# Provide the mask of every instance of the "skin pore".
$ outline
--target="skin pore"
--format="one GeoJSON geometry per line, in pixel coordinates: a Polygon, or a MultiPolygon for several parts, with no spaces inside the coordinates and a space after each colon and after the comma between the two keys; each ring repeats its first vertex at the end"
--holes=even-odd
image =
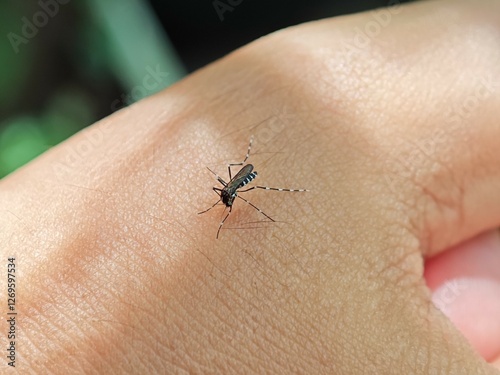
{"type": "MultiPolygon", "coordinates": [[[[493,266],[483,275],[484,263],[498,264],[500,213],[500,85],[500,3],[496,1],[424,1],[393,9],[389,20],[371,34],[365,34],[377,19],[371,12],[305,24],[266,36],[199,71],[165,91],[118,112],[74,136],[0,182],[1,259],[15,255],[19,272],[19,370],[28,373],[142,373],[465,374],[499,374],[500,336],[496,336],[495,299],[500,276],[493,266]],[[211,188],[217,184],[206,165],[225,177],[227,162],[241,161],[251,135],[255,135],[251,161],[258,173],[257,185],[310,189],[305,193],[253,191],[244,196],[277,221],[269,224],[259,213],[239,199],[218,238],[214,238],[224,210],[218,206],[203,215],[196,215],[218,199],[211,188]],[[474,279],[449,305],[445,314],[434,306],[437,291],[447,279],[474,279]],[[474,321],[487,312],[490,329],[474,331],[474,321]],[[473,302],[485,306],[464,314],[462,307],[473,302]],[[478,302],[474,287],[485,293],[478,302]],[[464,267],[476,258],[478,267],[464,267]]],[[[2,319],[2,333],[8,328],[2,319]]]]}

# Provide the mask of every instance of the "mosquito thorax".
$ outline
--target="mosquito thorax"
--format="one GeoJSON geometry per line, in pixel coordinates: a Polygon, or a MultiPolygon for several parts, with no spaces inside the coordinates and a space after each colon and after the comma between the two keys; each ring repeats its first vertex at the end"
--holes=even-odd
{"type": "Polygon", "coordinates": [[[232,194],[226,190],[223,189],[221,192],[221,199],[224,205],[228,206],[232,206],[234,199],[236,198],[236,194],[232,194]]]}

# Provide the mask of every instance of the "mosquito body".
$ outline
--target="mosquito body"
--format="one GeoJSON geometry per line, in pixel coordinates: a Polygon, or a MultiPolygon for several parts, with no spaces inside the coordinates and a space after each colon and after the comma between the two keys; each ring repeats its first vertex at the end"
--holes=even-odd
{"type": "Polygon", "coordinates": [[[306,189],[295,189],[275,188],[264,186],[254,186],[244,190],[239,190],[241,189],[256,178],[258,174],[254,169],[253,164],[244,164],[249,157],[253,141],[251,137],[246,156],[243,161],[239,163],[232,163],[228,164],[229,183],[225,181],[213,171],[207,167],[210,172],[215,175],[218,181],[224,188],[213,187],[213,190],[219,195],[219,200],[206,210],[198,213],[201,214],[210,210],[220,202],[222,202],[229,210],[229,211],[221,222],[217,232],[216,238],[218,238],[221,229],[232,210],[232,207],[235,199],[238,198],[250,205],[264,216],[273,222],[275,222],[275,220],[265,213],[263,211],[246,199],[238,195],[238,193],[247,192],[254,189],[258,189],[293,192],[306,192],[306,189]],[[231,168],[235,166],[243,166],[233,178],[231,168]]]}
{"type": "Polygon", "coordinates": [[[232,206],[235,198],[237,197],[238,189],[240,189],[256,178],[257,172],[253,172],[253,168],[254,168],[252,164],[247,164],[237,173],[235,177],[226,184],[223,189],[220,189],[220,195],[222,203],[228,207],[232,206]]]}

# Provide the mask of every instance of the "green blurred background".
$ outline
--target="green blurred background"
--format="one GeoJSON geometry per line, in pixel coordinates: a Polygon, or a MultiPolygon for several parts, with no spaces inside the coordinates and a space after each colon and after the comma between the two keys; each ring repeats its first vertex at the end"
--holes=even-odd
{"type": "Polygon", "coordinates": [[[4,176],[86,126],[118,109],[164,88],[184,76],[185,71],[175,52],[147,2],[139,1],[45,1],[4,1],[0,3],[0,59],[1,63],[0,76],[0,177],[4,176]],[[144,82],[144,78],[156,71],[165,72],[144,82]]]}
{"type": "Polygon", "coordinates": [[[364,0],[349,2],[318,0],[276,0],[271,2],[264,0],[84,0],[43,0],[31,1],[3,0],[0,5],[0,179],[83,128],[119,109],[165,88],[192,71],[263,35],[284,27],[311,20],[394,4],[394,1],[364,0]]]}

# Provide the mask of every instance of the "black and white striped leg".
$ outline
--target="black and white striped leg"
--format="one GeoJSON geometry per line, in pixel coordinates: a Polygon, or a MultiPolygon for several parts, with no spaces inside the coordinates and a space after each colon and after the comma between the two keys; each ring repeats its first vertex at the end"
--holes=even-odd
{"type": "Polygon", "coordinates": [[[281,188],[277,188],[262,186],[253,186],[253,187],[243,190],[238,190],[238,193],[245,192],[247,192],[254,189],[273,190],[276,191],[295,192],[307,192],[310,190],[304,189],[293,189],[281,188]]]}
{"type": "Polygon", "coordinates": [[[205,210],[201,212],[198,212],[198,214],[202,214],[207,212],[217,205],[221,200],[219,198],[219,200],[212,205],[212,206],[205,210]]]}
{"type": "MultiPolygon", "coordinates": [[[[221,199],[219,199],[219,200],[212,205],[212,206],[205,210],[201,212],[198,212],[198,214],[202,214],[205,213],[210,210],[214,207],[220,202],[221,202],[221,199]]],[[[217,188],[218,187],[213,187],[213,191],[220,197],[221,194],[220,193],[221,189],[217,188]]]]}
{"type": "Polygon", "coordinates": [[[265,213],[260,209],[249,201],[244,198],[243,198],[239,196],[236,197],[244,201],[248,204],[254,208],[263,215],[273,222],[275,222],[275,220],[265,213]]]}
{"type": "Polygon", "coordinates": [[[230,180],[232,179],[232,174],[231,167],[234,166],[240,166],[244,165],[244,164],[249,157],[253,141],[253,136],[251,136],[246,155],[243,161],[238,163],[232,163],[228,164],[229,181],[230,180]]]}
{"type": "Polygon", "coordinates": [[[221,230],[224,223],[230,214],[232,210],[232,206],[229,207],[229,212],[227,214],[221,222],[218,229],[216,237],[217,240],[220,232],[220,230],[221,230]]]}
{"type": "MultiPolygon", "coordinates": [[[[218,175],[213,171],[210,168],[206,167],[211,173],[215,175],[219,183],[221,183],[225,188],[227,185],[227,183],[218,175]]],[[[220,190],[219,188],[218,190],[220,190]]]]}

